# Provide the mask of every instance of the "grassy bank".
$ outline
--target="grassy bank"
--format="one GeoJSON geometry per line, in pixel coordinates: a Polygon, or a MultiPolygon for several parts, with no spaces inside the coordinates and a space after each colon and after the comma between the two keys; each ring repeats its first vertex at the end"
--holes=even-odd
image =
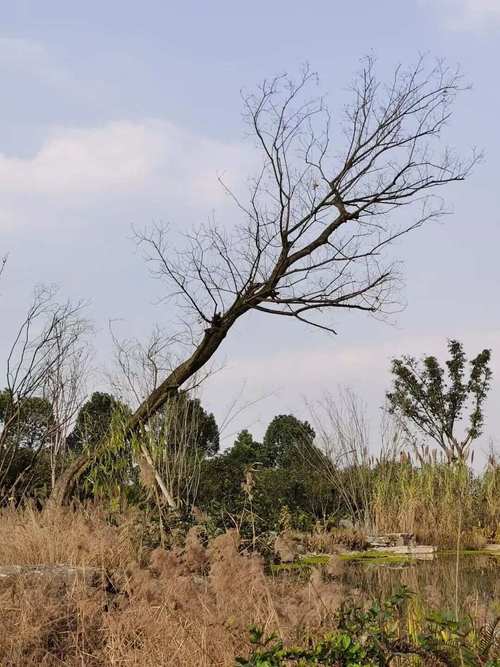
{"type": "MultiPolygon", "coordinates": [[[[66,564],[98,568],[104,575],[93,586],[78,579],[70,583],[40,576],[22,576],[0,580],[0,664],[16,666],[136,665],[233,666],[238,655],[252,665],[287,665],[295,662],[259,662],[259,652],[294,646],[310,647],[333,633],[349,634],[362,652],[367,630],[360,625],[366,599],[344,585],[342,575],[345,564],[338,558],[327,561],[311,558],[306,576],[267,576],[264,560],[234,529],[209,539],[201,526],[193,527],[167,549],[154,547],[149,529],[140,515],[111,516],[94,507],[71,510],[4,510],[0,515],[0,565],[66,564]],[[259,626],[262,639],[272,635],[276,638],[267,646],[252,645],[249,627],[259,626]],[[358,626],[345,626],[347,614],[356,614],[358,626]]],[[[390,641],[402,640],[431,649],[433,631],[426,620],[427,611],[409,597],[401,614],[393,604],[389,615],[373,615],[365,621],[390,636],[390,641]]],[[[359,664],[352,662],[306,662],[302,664],[359,664]]],[[[398,663],[360,662],[366,666],[398,663]]],[[[431,664],[423,662],[399,664],[431,664]]]]}
{"type": "Polygon", "coordinates": [[[387,464],[375,474],[369,511],[373,526],[380,532],[402,531],[414,533],[420,543],[457,547],[482,548],[486,543],[500,541],[500,467],[491,463],[481,475],[474,474],[467,466],[426,463],[418,468],[409,463],[396,466],[387,464]]]}

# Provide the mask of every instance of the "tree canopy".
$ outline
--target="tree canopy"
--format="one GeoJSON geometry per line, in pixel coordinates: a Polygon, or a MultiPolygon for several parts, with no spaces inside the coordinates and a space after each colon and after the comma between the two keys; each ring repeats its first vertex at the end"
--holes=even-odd
{"type": "Polygon", "coordinates": [[[255,441],[252,434],[246,429],[243,429],[238,435],[233,445],[225,454],[225,458],[232,463],[240,466],[251,465],[257,463],[263,463],[263,450],[262,443],[255,441]]]}
{"type": "Polygon", "coordinates": [[[6,430],[4,440],[16,446],[36,450],[40,448],[46,443],[54,424],[54,417],[52,407],[49,401],[41,397],[35,396],[24,398],[16,402],[12,400],[9,390],[0,391],[0,422],[6,430]]]}
{"type": "Polygon", "coordinates": [[[285,467],[291,464],[292,460],[300,459],[312,445],[316,434],[310,424],[306,421],[301,421],[293,415],[277,415],[270,423],[265,433],[263,441],[263,446],[264,460],[266,465],[272,467],[285,467]]]}
{"type": "Polygon", "coordinates": [[[94,392],[79,410],[74,428],[68,437],[68,447],[74,451],[80,451],[85,447],[95,448],[103,439],[107,434],[111,425],[113,416],[117,413],[121,413],[125,418],[130,412],[129,408],[109,393],[101,392],[94,392]]]}
{"type": "Polygon", "coordinates": [[[435,356],[426,356],[420,361],[408,356],[392,360],[393,389],[387,395],[390,413],[400,416],[403,425],[414,446],[418,447],[419,438],[429,438],[436,442],[450,462],[467,459],[472,442],[481,435],[484,421],[483,407],[489,388],[492,374],[490,368],[491,350],[485,349],[467,363],[462,343],[452,339],[448,343],[449,358],[446,362],[446,368],[441,365],[435,356]],[[465,417],[462,433],[458,433],[459,425],[465,417]]]}

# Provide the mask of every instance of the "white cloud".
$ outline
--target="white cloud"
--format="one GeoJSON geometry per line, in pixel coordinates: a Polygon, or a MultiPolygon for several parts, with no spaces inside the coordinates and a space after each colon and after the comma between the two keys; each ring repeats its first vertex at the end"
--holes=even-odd
{"type": "Polygon", "coordinates": [[[243,152],[241,147],[196,136],[167,122],[161,121],[146,121],[142,122],[116,121],[102,127],[81,129],[61,128],[54,130],[34,155],[27,158],[12,157],[0,154],[0,191],[6,194],[27,197],[35,195],[64,197],[66,200],[79,195],[102,195],[146,191],[174,195],[188,191],[202,203],[223,192],[217,183],[217,172],[228,171],[230,175],[239,172],[243,152]]]}
{"type": "MultiPolygon", "coordinates": [[[[97,127],[56,127],[48,130],[39,148],[28,157],[0,153],[0,191],[2,198],[0,209],[0,228],[21,224],[35,216],[40,226],[46,211],[50,218],[55,207],[62,205],[77,210],[84,198],[87,209],[94,199],[103,197],[119,206],[126,205],[128,195],[149,197],[150,201],[173,204],[176,198],[195,208],[199,205],[208,211],[224,197],[216,175],[223,172],[232,182],[234,174],[240,183],[250,154],[248,147],[203,137],[162,119],[144,119],[136,121],[117,119],[97,127]],[[41,197],[49,198],[48,202],[40,202],[41,197]]],[[[35,41],[13,37],[0,37],[0,73],[14,74],[22,80],[28,77],[80,100],[84,103],[89,92],[74,79],[65,68],[55,63],[45,46],[35,41]]],[[[24,143],[19,136],[20,147],[24,143]]]]}
{"type": "Polygon", "coordinates": [[[474,30],[487,28],[491,28],[500,24],[500,0],[424,0],[424,5],[437,10],[443,12],[447,27],[459,30],[474,30]]]}
{"type": "Polygon", "coordinates": [[[25,159],[13,158],[0,155],[0,188],[5,192],[28,195],[39,194],[53,195],[58,194],[86,193],[126,187],[142,183],[152,168],[155,157],[155,146],[144,127],[123,123],[115,123],[105,128],[78,130],[60,130],[52,135],[33,157],[25,159]]]}

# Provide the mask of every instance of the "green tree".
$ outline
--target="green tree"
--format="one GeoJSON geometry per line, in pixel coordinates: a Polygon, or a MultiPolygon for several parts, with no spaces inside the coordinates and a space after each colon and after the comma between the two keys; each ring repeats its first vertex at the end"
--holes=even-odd
{"type": "Polygon", "coordinates": [[[37,450],[46,444],[49,435],[54,426],[54,417],[52,407],[49,401],[41,397],[34,396],[15,401],[8,390],[4,390],[0,395],[0,423],[6,431],[4,439],[17,447],[22,447],[37,450]]]}
{"type": "Polygon", "coordinates": [[[50,442],[51,435],[55,427],[55,422],[51,403],[44,398],[35,396],[14,400],[10,391],[6,389],[0,393],[0,486],[3,490],[0,497],[19,498],[25,495],[31,495],[38,489],[48,483],[46,447],[50,442]]]}
{"type": "Polygon", "coordinates": [[[186,428],[190,435],[190,442],[192,447],[207,456],[213,456],[219,451],[220,437],[217,423],[213,414],[205,411],[199,399],[186,398],[184,409],[179,410],[179,416],[186,424],[186,428]]]}
{"type": "Polygon", "coordinates": [[[392,361],[393,389],[387,395],[390,413],[399,416],[406,431],[418,452],[419,437],[431,438],[445,454],[449,462],[466,461],[472,442],[481,435],[484,421],[483,406],[489,389],[491,377],[490,362],[491,350],[485,349],[467,363],[462,343],[451,339],[448,343],[449,358],[446,362],[446,370],[434,356],[428,356],[419,361],[407,355],[392,361]],[[469,373],[465,372],[469,366],[469,373]]]}
{"type": "Polygon", "coordinates": [[[277,415],[270,423],[264,436],[263,445],[264,464],[270,467],[287,467],[293,464],[299,458],[303,457],[308,450],[313,444],[315,433],[310,424],[306,421],[302,421],[291,415],[277,415]]]}
{"type": "Polygon", "coordinates": [[[92,449],[96,447],[104,438],[108,434],[112,421],[113,417],[116,413],[120,413],[125,417],[129,415],[130,411],[128,407],[110,394],[102,392],[94,392],[88,400],[84,403],[79,412],[76,421],[74,429],[68,437],[67,445],[69,449],[75,452],[80,452],[86,446],[92,449]]]}
{"type": "Polygon", "coordinates": [[[263,462],[263,448],[261,443],[255,441],[251,433],[247,429],[243,429],[238,435],[232,447],[224,453],[225,459],[235,465],[244,466],[263,462]]]}

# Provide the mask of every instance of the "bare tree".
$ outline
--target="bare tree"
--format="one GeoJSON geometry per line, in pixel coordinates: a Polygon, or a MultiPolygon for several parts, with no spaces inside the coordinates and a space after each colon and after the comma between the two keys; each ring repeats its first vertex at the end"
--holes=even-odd
{"type": "Polygon", "coordinates": [[[365,407],[351,389],[340,389],[336,398],[327,393],[317,405],[310,406],[314,427],[318,435],[318,451],[326,456],[317,455],[312,457],[311,463],[325,477],[342,499],[353,521],[366,526],[369,522],[367,514],[370,494],[370,466],[369,435],[365,407]]]}
{"type": "MultiPolygon", "coordinates": [[[[284,75],[264,82],[256,92],[243,97],[246,120],[262,157],[262,167],[252,183],[248,201],[243,201],[226,188],[236,205],[241,220],[229,230],[211,224],[186,235],[182,246],[172,251],[168,229],[158,226],[137,235],[140,244],[144,247],[154,275],[169,284],[167,296],[176,298],[194,340],[194,350],[148,395],[130,419],[130,433],[142,425],[212,358],[237,320],[251,311],[295,319],[330,332],[335,330],[325,314],[343,309],[385,314],[396,306],[394,291],[398,278],[394,263],[383,256],[392,241],[446,212],[437,194],[442,186],[465,178],[478,158],[475,154],[466,162],[460,161],[449,148],[443,148],[442,135],[461,85],[460,74],[440,62],[429,69],[421,58],[412,69],[397,68],[387,85],[376,79],[374,61],[368,57],[353,83],[351,104],[346,107],[334,137],[330,115],[323,99],[311,99],[308,92],[317,77],[306,67],[296,83],[284,75]]],[[[72,481],[87,465],[83,458],[67,471],[67,479],[54,496],[60,502],[68,496],[72,481]]]]}
{"type": "Polygon", "coordinates": [[[400,461],[405,447],[404,435],[397,421],[391,419],[387,412],[382,412],[379,428],[376,454],[370,450],[370,438],[365,405],[353,391],[347,388],[340,388],[336,394],[325,393],[321,400],[308,405],[317,437],[314,447],[310,447],[306,455],[310,464],[319,474],[325,478],[338,495],[342,502],[341,506],[353,522],[370,529],[373,523],[372,510],[373,476],[376,469],[383,466],[385,480],[393,470],[393,464],[400,461]]]}
{"type": "Polygon", "coordinates": [[[82,318],[78,308],[72,312],[68,311],[68,317],[61,318],[55,324],[53,332],[53,349],[51,354],[47,359],[48,366],[40,392],[52,407],[53,425],[50,435],[49,452],[51,479],[51,488],[54,487],[57,475],[61,468],[63,458],[66,451],[66,444],[70,429],[86,395],[86,379],[88,375],[91,355],[86,336],[91,330],[89,322],[82,318]]]}
{"type": "Polygon", "coordinates": [[[5,268],[7,261],[7,255],[6,255],[1,258],[0,259],[0,278],[5,268]]]}
{"type": "Polygon", "coordinates": [[[181,342],[178,335],[170,335],[157,324],[153,329],[148,339],[144,342],[134,338],[119,338],[110,322],[110,332],[114,347],[114,369],[109,375],[109,380],[114,392],[120,399],[135,409],[140,405],[149,394],[156,390],[162,379],[172,371],[179,362],[177,358],[173,356],[173,352],[181,342]]]}
{"type": "MultiPolygon", "coordinates": [[[[69,302],[59,304],[55,301],[56,289],[52,287],[40,287],[35,290],[33,301],[17,332],[7,357],[6,374],[0,441],[0,486],[2,486],[21,444],[20,438],[29,403],[33,398],[46,399],[45,403],[50,409],[46,411],[43,432],[37,439],[35,451],[28,468],[21,471],[14,483],[15,487],[22,479],[25,484],[43,446],[49,446],[56,433],[62,431],[73,413],[65,409],[64,414],[55,415],[49,398],[54,398],[56,390],[68,394],[68,388],[59,386],[69,364],[73,363],[79,349],[81,338],[85,328],[85,321],[81,318],[83,303],[73,304],[69,302]]],[[[59,406],[63,403],[60,395],[59,406]]]]}

